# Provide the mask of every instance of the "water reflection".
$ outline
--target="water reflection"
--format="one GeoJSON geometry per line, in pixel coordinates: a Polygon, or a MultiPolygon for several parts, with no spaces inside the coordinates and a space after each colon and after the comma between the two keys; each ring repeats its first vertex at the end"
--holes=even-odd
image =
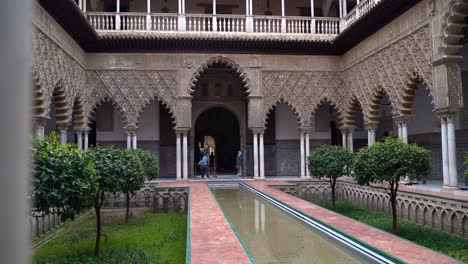
{"type": "Polygon", "coordinates": [[[229,218],[237,230],[241,238],[255,259],[257,263],[372,263],[366,259],[357,253],[352,251],[318,232],[311,229],[299,221],[247,191],[242,189],[214,189],[213,192],[229,218]]]}

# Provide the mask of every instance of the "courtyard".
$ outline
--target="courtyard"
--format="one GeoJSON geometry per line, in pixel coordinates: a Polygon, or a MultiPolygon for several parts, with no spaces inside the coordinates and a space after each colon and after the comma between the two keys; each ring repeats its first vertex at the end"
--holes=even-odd
{"type": "Polygon", "coordinates": [[[2,146],[0,164],[2,169],[0,243],[1,263],[31,263],[154,263],[158,264],[261,263],[468,263],[468,66],[468,0],[80,0],[5,0],[0,11],[1,56],[0,67],[0,113],[2,146]]]}

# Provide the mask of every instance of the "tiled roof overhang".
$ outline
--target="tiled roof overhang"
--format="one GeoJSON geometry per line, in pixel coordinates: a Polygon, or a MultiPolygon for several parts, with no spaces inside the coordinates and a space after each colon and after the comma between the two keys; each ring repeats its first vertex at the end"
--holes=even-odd
{"type": "Polygon", "coordinates": [[[337,37],[327,36],[317,36],[278,34],[230,33],[182,33],[176,32],[172,33],[150,32],[125,33],[121,32],[107,32],[98,34],[89,24],[83,14],[72,0],[39,0],[39,2],[51,15],[73,38],[86,52],[152,52],[156,53],[169,52],[200,53],[220,52],[227,53],[271,54],[324,55],[341,55],[422,0],[383,0],[372,10],[342,32],[337,37]]]}

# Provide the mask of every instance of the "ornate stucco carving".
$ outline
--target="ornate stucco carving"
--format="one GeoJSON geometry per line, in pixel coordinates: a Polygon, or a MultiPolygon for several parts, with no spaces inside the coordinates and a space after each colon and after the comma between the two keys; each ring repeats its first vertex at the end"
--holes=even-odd
{"type": "Polygon", "coordinates": [[[50,117],[50,107],[54,90],[58,89],[63,90],[66,101],[66,109],[67,123],[71,123],[72,117],[73,104],[76,97],[81,95],[84,91],[84,79],[85,71],[76,61],[67,54],[49,38],[45,34],[38,30],[33,30],[33,49],[32,72],[40,86],[40,90],[42,94],[43,104],[45,107],[43,116],[50,117]]]}
{"type": "Polygon", "coordinates": [[[87,74],[87,83],[86,87],[87,101],[90,102],[87,108],[88,118],[99,102],[108,99],[112,100],[116,104],[118,109],[121,110],[126,127],[137,127],[140,118],[146,107],[154,100],[158,100],[169,109],[169,111],[174,117],[175,113],[174,110],[177,103],[177,84],[175,71],[143,71],[121,70],[101,70],[97,71],[89,71],[87,74]]]}
{"type": "Polygon", "coordinates": [[[196,85],[201,74],[207,70],[211,66],[218,64],[222,64],[229,68],[230,68],[236,71],[245,89],[247,94],[251,91],[249,89],[250,81],[245,72],[239,65],[229,58],[221,56],[217,56],[219,57],[214,57],[210,59],[201,65],[195,72],[192,77],[190,82],[189,93],[193,93],[193,89],[196,85]]]}
{"type": "Polygon", "coordinates": [[[316,107],[323,98],[327,98],[339,107],[342,99],[337,90],[342,81],[340,74],[336,72],[321,72],[299,71],[263,71],[262,76],[264,107],[264,120],[266,120],[268,113],[274,106],[280,102],[286,102],[297,116],[300,126],[310,126],[310,118],[316,107]]]}

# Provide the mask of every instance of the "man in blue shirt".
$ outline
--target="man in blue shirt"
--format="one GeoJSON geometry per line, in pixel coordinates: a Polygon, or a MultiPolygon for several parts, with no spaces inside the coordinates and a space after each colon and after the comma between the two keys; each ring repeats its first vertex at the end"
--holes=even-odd
{"type": "Polygon", "coordinates": [[[209,177],[207,170],[208,162],[208,158],[205,152],[203,152],[202,155],[202,157],[198,164],[198,165],[200,169],[202,178],[204,178],[205,174],[206,175],[208,179],[209,177]]]}

